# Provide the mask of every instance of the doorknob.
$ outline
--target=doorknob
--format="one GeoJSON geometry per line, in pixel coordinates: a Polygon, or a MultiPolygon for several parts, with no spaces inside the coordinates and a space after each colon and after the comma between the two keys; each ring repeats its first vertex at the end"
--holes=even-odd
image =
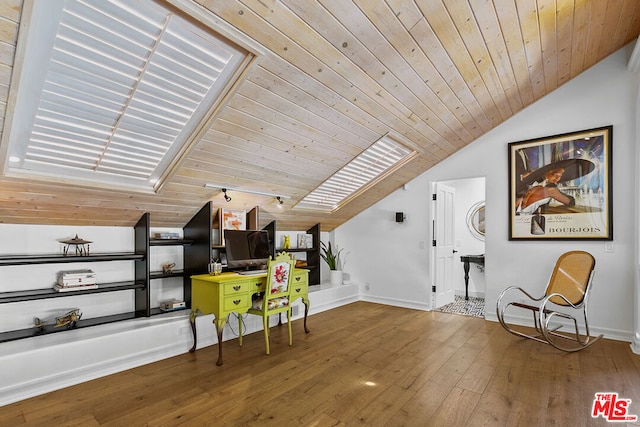
{"type": "Polygon", "coordinates": [[[457,253],[458,251],[454,249],[453,252],[453,253],[457,253]]]}

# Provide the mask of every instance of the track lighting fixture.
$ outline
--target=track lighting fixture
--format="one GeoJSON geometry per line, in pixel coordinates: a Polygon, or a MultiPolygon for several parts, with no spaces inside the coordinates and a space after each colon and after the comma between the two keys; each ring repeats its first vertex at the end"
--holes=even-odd
{"type": "Polygon", "coordinates": [[[278,208],[282,208],[284,203],[284,202],[280,196],[276,196],[277,204],[278,208]]]}
{"type": "Polygon", "coordinates": [[[226,186],[222,186],[220,185],[207,183],[204,188],[211,188],[220,190],[224,193],[226,202],[230,202],[231,198],[226,195],[226,191],[235,191],[241,193],[252,194],[262,196],[275,197],[280,205],[284,204],[284,199],[288,199],[291,197],[266,192],[235,188],[230,188],[226,186]]]}
{"type": "Polygon", "coordinates": [[[221,191],[223,192],[225,201],[226,201],[227,203],[232,201],[231,197],[227,195],[227,190],[226,188],[222,188],[221,191]]]}

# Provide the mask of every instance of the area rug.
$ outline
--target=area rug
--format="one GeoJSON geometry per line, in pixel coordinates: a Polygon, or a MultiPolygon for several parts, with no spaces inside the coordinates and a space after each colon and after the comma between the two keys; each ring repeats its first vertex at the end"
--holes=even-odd
{"type": "Polygon", "coordinates": [[[454,302],[443,306],[436,311],[476,317],[484,318],[484,312],[485,302],[484,298],[469,297],[469,300],[465,300],[464,296],[455,295],[454,302]]]}

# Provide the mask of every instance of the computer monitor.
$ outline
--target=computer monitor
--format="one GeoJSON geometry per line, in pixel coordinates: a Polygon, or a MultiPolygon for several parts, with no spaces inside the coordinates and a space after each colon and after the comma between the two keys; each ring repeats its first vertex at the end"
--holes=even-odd
{"type": "Polygon", "coordinates": [[[270,250],[268,234],[266,230],[224,230],[225,246],[225,250],[227,258],[227,268],[230,270],[253,269],[265,269],[270,254],[270,250]]]}

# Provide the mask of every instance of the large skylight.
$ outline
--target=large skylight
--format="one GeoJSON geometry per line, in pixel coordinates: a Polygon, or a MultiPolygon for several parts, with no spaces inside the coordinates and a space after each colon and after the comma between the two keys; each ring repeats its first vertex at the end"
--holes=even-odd
{"type": "Polygon", "coordinates": [[[9,174],[28,174],[72,180],[124,185],[153,189],[192,141],[192,135],[204,125],[214,110],[213,105],[226,94],[250,56],[248,52],[200,25],[152,0],[68,0],[27,2],[19,39],[16,64],[20,67],[13,77],[18,89],[12,116],[2,144],[9,142],[5,172],[9,174]]]}
{"type": "Polygon", "coordinates": [[[338,171],[300,201],[295,207],[300,208],[328,211],[335,211],[362,192],[391,173],[412,158],[417,152],[401,144],[389,136],[385,136],[373,144],[338,171]]]}

